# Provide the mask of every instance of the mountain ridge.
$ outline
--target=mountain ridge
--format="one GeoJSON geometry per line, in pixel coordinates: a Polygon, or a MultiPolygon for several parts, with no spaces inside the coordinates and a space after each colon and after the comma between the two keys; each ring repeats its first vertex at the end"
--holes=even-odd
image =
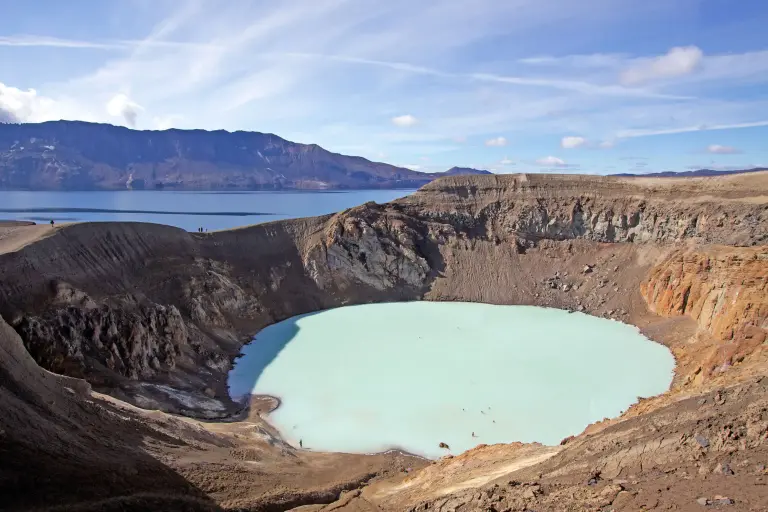
{"type": "MultiPolygon", "coordinates": [[[[455,166],[443,172],[428,173],[328,151],[317,144],[296,143],[271,133],[198,129],[136,130],[121,126],[80,121],[48,121],[41,123],[0,123],[0,190],[114,190],[137,189],[204,190],[272,190],[417,189],[443,176],[472,175],[492,175],[491,171],[455,166]]],[[[624,173],[613,175],[621,177],[694,177],[756,172],[763,168],[733,171],[704,169],[682,172],[664,172],[641,175],[624,173]]]]}
{"type": "Polygon", "coordinates": [[[768,170],[766,167],[754,167],[756,168],[729,170],[701,169],[686,171],[666,171],[644,174],[622,173],[610,175],[612,176],[623,177],[699,177],[722,176],[727,175],[753,173],[768,170]]]}
{"type": "MultiPolygon", "coordinates": [[[[240,189],[247,190],[418,188],[444,173],[424,173],[384,163],[374,162],[359,156],[349,156],[331,152],[316,144],[296,143],[270,133],[217,130],[134,130],[126,127],[78,121],[49,121],[44,123],[0,124],[0,189],[51,190],[97,190],[152,189],[201,190],[240,189]]],[[[480,171],[454,169],[451,173],[480,171]]]]}

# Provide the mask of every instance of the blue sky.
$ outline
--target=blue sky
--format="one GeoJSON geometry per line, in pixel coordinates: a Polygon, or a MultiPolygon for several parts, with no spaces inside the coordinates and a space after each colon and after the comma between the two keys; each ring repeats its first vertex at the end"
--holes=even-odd
{"type": "Polygon", "coordinates": [[[69,0],[39,0],[35,2],[5,2],[0,19],[0,120],[37,122],[54,119],[77,119],[125,125],[141,129],[198,128],[272,132],[296,142],[317,143],[327,149],[427,171],[440,171],[454,165],[479,167],[501,172],[572,172],[597,173],[677,171],[703,167],[729,169],[768,165],[768,3],[764,0],[351,0],[214,1],[210,0],[69,0]]]}

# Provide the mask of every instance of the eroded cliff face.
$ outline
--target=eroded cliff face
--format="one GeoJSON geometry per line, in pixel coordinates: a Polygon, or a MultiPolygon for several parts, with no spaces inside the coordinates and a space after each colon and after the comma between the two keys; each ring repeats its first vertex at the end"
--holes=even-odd
{"type": "Polygon", "coordinates": [[[172,370],[184,347],[189,345],[189,337],[181,314],[174,306],[148,305],[143,304],[131,309],[111,307],[107,305],[85,309],[71,306],[46,312],[43,316],[24,316],[15,327],[24,341],[25,346],[38,364],[56,373],[82,378],[88,377],[93,383],[108,384],[99,380],[107,379],[109,373],[135,380],[152,378],[160,372],[172,370]]]}
{"type": "Polygon", "coordinates": [[[402,286],[424,289],[435,276],[443,271],[445,247],[482,242],[511,247],[520,254],[546,240],[667,245],[676,243],[723,244],[742,246],[759,245],[767,240],[768,215],[758,195],[761,182],[768,189],[768,172],[755,174],[757,193],[742,179],[647,180],[609,177],[518,175],[446,178],[427,185],[413,195],[385,205],[368,204],[340,213],[327,222],[324,238],[307,252],[303,262],[308,272],[320,287],[327,288],[332,282],[346,290],[354,281],[380,290],[402,286]]]}
{"type": "Polygon", "coordinates": [[[3,510],[83,510],[191,510],[210,511],[221,510],[208,497],[167,465],[147,453],[141,444],[148,438],[161,445],[171,439],[178,443],[179,433],[173,438],[130,416],[130,411],[121,411],[95,399],[88,384],[81,380],[51,373],[38,366],[25,348],[17,332],[0,317],[0,466],[0,492],[3,510]],[[100,504],[92,504],[101,500],[107,501],[100,504]]]}
{"type": "Polygon", "coordinates": [[[232,326],[231,319],[236,318],[255,318],[263,310],[257,297],[242,288],[232,276],[232,269],[230,265],[213,260],[199,260],[195,262],[199,268],[199,272],[185,280],[180,280],[181,296],[181,307],[187,312],[190,319],[197,324],[212,327],[228,328],[232,326]]]}
{"type": "Polygon", "coordinates": [[[322,242],[310,250],[304,262],[307,271],[321,288],[328,288],[332,283],[343,290],[360,283],[379,291],[390,289],[398,286],[419,289],[425,284],[430,271],[430,264],[420,252],[419,246],[424,244],[423,234],[418,231],[424,229],[424,225],[415,219],[400,215],[388,215],[384,207],[370,203],[361,207],[352,209],[348,213],[335,216],[327,223],[322,242]]]}
{"type": "Polygon", "coordinates": [[[762,199],[755,199],[761,188],[768,187],[768,173],[756,173],[751,184],[741,177],[709,178],[684,180],[666,179],[643,179],[585,176],[501,175],[474,179],[462,176],[442,179],[425,186],[412,196],[398,202],[407,210],[438,221],[461,226],[468,230],[485,232],[486,236],[502,238],[516,236],[533,240],[544,239],[562,240],[579,238],[600,242],[645,242],[668,243],[686,240],[731,245],[759,245],[768,239],[763,227],[768,220],[762,199]]]}
{"type": "Polygon", "coordinates": [[[695,373],[702,372],[706,376],[723,371],[732,365],[740,363],[746,358],[757,357],[764,351],[768,327],[768,246],[752,248],[708,247],[674,251],[653,268],[640,289],[651,310],[659,315],[666,316],[687,315],[695,320],[703,332],[710,335],[718,342],[710,350],[695,373]]]}

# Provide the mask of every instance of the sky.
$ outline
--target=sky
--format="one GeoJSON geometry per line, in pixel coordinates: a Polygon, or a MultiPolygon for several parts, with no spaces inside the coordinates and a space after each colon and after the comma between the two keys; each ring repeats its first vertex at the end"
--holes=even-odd
{"type": "Polygon", "coordinates": [[[430,172],[466,165],[501,173],[544,172],[601,174],[768,167],[768,3],[764,0],[245,0],[81,0],[2,1],[0,21],[0,122],[29,122],[72,119],[123,125],[138,129],[217,129],[269,132],[296,142],[319,144],[329,150],[430,172]]]}

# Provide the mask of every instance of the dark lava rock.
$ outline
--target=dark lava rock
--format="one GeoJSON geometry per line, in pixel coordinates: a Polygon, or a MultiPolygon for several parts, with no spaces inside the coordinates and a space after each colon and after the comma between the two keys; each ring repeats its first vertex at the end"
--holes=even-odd
{"type": "Polygon", "coordinates": [[[185,344],[189,343],[188,333],[180,313],[173,305],[168,307],[156,304],[147,304],[128,308],[115,308],[107,305],[85,309],[72,306],[51,311],[41,316],[26,316],[14,327],[21,337],[27,349],[39,365],[53,372],[85,379],[94,384],[105,384],[104,380],[114,375],[136,380],[150,378],[162,371],[172,369],[185,344]]]}

